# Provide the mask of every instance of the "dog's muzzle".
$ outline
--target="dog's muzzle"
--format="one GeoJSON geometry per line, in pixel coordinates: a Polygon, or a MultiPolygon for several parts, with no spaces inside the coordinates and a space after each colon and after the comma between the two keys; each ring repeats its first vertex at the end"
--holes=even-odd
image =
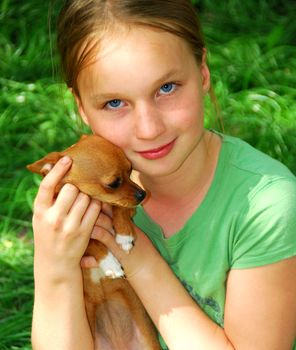
{"type": "Polygon", "coordinates": [[[136,191],[134,195],[134,196],[138,203],[140,203],[144,200],[146,196],[146,192],[143,190],[140,189],[136,191]]]}

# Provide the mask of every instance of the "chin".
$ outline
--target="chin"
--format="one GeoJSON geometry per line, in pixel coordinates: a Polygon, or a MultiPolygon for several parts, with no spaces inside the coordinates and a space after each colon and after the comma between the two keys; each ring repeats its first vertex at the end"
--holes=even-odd
{"type": "Polygon", "coordinates": [[[145,162],[145,164],[139,162],[139,163],[134,165],[134,169],[145,176],[158,178],[156,177],[163,177],[172,175],[180,169],[184,163],[186,159],[168,159],[172,157],[165,157],[163,158],[156,160],[158,161],[152,160],[154,161],[145,162]]]}

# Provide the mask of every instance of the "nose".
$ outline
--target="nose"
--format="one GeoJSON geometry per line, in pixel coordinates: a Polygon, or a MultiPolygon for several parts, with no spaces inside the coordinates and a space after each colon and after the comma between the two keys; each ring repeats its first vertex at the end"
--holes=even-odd
{"type": "Polygon", "coordinates": [[[165,127],[162,114],[157,107],[153,102],[148,102],[144,102],[139,104],[136,108],[136,117],[135,115],[136,120],[135,135],[140,139],[153,140],[164,132],[165,127]]]}
{"type": "Polygon", "coordinates": [[[134,196],[137,202],[140,203],[143,201],[146,196],[146,192],[144,190],[140,189],[139,189],[135,192],[134,196]]]}

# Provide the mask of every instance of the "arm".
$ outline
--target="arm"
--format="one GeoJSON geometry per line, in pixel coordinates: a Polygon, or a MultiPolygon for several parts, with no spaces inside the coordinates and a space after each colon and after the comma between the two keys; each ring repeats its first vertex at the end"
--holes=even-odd
{"type": "Polygon", "coordinates": [[[80,262],[89,240],[90,234],[100,211],[100,204],[89,199],[86,195],[79,193],[78,189],[71,185],[64,186],[55,200],[54,189],[69,168],[71,163],[68,158],[68,162],[59,161],[42,182],[35,200],[33,220],[34,240],[35,246],[34,263],[35,293],[32,330],[32,344],[34,350],[44,350],[49,349],[70,350],[93,349],[93,343],[85,311],[83,295],[83,286],[80,262]]]}
{"type": "Polygon", "coordinates": [[[155,249],[145,235],[138,230],[138,238],[134,247],[129,255],[124,254],[117,246],[112,237],[107,231],[96,228],[92,235],[109,247],[122,263],[129,281],[139,296],[149,314],[171,350],[188,349],[215,349],[219,350],[230,349],[242,350],[246,349],[267,350],[277,349],[290,350],[295,337],[296,307],[295,295],[296,285],[295,277],[296,273],[296,258],[260,268],[245,270],[234,270],[230,272],[227,287],[225,323],[225,330],[210,320],[192,299],[168,266],[155,249]],[[263,324],[263,319],[268,321],[263,324]],[[258,299],[258,291],[261,291],[258,299]]]}
{"type": "MultiPolygon", "coordinates": [[[[223,330],[207,317],[194,301],[173,273],[167,264],[156,250],[148,239],[140,230],[136,228],[137,234],[137,239],[134,248],[127,254],[121,250],[110,233],[106,230],[96,226],[92,234],[92,238],[98,239],[108,247],[119,260],[123,266],[128,280],[142,301],[151,318],[166,342],[170,350],[191,349],[221,349],[226,350],[234,349],[228,339],[223,330]]],[[[103,227],[107,228],[106,223],[103,227]]]]}
{"type": "Polygon", "coordinates": [[[225,311],[225,330],[234,343],[238,345],[237,349],[241,350],[250,349],[275,350],[279,349],[284,350],[291,350],[296,339],[296,256],[277,263],[251,269],[239,270],[232,270],[229,275],[227,285],[227,291],[225,311]]]}

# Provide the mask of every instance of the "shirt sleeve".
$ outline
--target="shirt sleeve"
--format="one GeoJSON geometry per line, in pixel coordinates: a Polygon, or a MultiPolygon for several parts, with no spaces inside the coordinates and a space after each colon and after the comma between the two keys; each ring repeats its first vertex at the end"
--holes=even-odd
{"type": "Polygon", "coordinates": [[[278,179],[275,181],[269,181],[250,193],[245,207],[236,223],[237,226],[231,243],[231,268],[249,268],[274,263],[279,261],[296,255],[296,181],[292,178],[286,179],[278,179]]]}

